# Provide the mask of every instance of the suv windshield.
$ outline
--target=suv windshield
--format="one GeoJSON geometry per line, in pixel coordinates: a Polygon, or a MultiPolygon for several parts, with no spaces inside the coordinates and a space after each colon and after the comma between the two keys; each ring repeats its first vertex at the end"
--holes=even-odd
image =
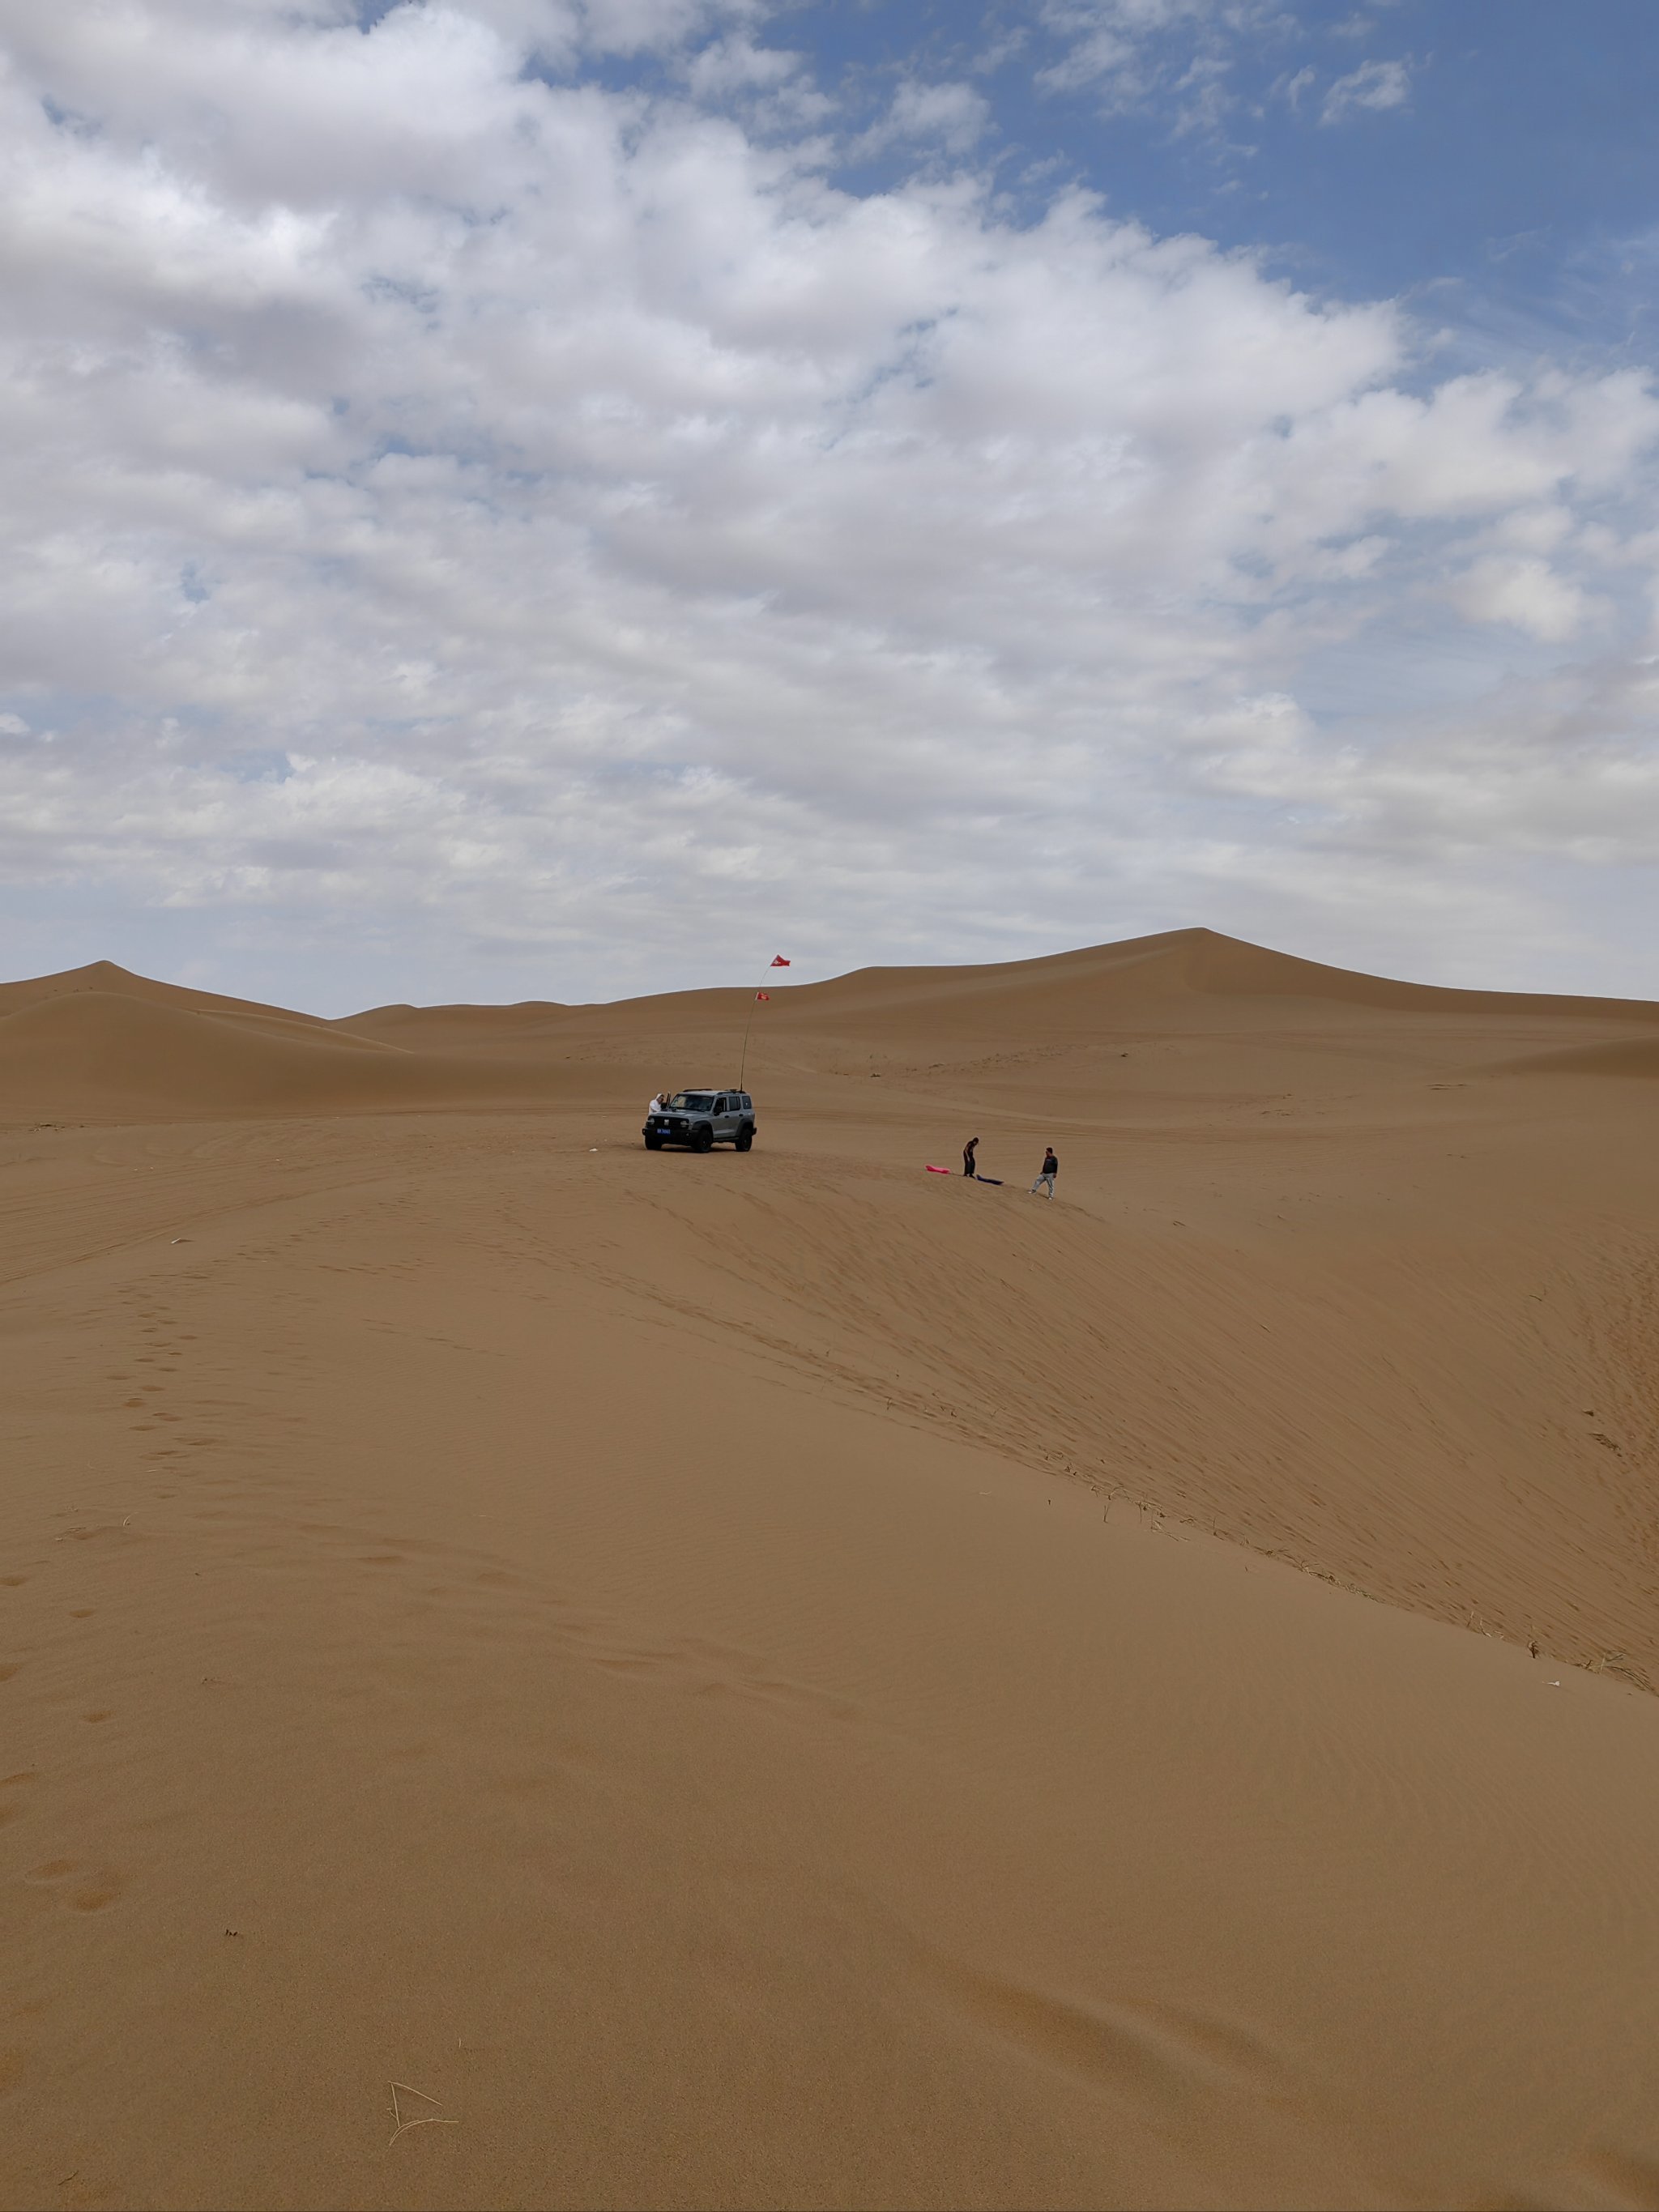
{"type": "Polygon", "coordinates": [[[669,1101],[670,1108],[696,1112],[708,1112],[713,1110],[714,1094],[682,1091],[675,1093],[669,1101]]]}

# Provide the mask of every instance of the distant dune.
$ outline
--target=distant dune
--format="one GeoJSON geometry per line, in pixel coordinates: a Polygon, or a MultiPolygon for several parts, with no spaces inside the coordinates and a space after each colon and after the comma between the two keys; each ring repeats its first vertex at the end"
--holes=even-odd
{"type": "MultiPolygon", "coordinates": [[[[1200,928],[1037,958],[978,967],[866,969],[817,983],[777,981],[764,1023],[789,1031],[851,1028],[886,1040],[895,1032],[1009,1044],[1030,1037],[1097,1036],[1103,1026],[1162,1015],[1184,1025],[1223,1008],[1237,1018],[1251,1000],[1304,1002],[1314,1015],[1349,1008],[1455,1018],[1540,1018],[1650,1027],[1659,1024],[1659,1006],[1643,1001],[1451,989],[1366,975],[1281,954],[1200,928]]],[[[619,1039],[712,1030],[729,1036],[753,1005],[753,986],[649,996],[604,1006],[567,1006],[537,1001],[508,1006],[390,1006],[349,1018],[336,1026],[404,1045],[419,1041],[442,1050],[543,1047],[552,1050],[578,1034],[598,1031],[619,1039]]]]}
{"type": "Polygon", "coordinates": [[[1526,1013],[1659,1023],[1659,1007],[1647,1002],[1455,989],[1392,980],[1338,969],[1254,945],[1206,929],[1188,929],[1065,954],[982,967],[861,970],[796,994],[804,1007],[819,1005],[872,1012],[920,1003],[963,1014],[982,1008],[1002,1024],[1046,1020],[1088,1021],[1110,1010],[1194,999],[1244,1000],[1267,998],[1411,1012],[1458,1014],[1526,1013]]]}
{"type": "Polygon", "coordinates": [[[1392,982],[1189,930],[1004,966],[888,969],[583,1006],[381,1007],[338,1022],[149,981],[107,963],[0,988],[1,1872],[9,2014],[0,2044],[0,2205],[210,2207],[1659,2205],[1659,1147],[1645,1077],[1659,1073],[1659,1006],[1392,982]],[[732,1079],[747,1026],[755,1151],[646,1154],[639,1123],[657,1085],[732,1079]],[[1048,1143],[1061,1162],[1054,1202],[1028,1188],[1048,1143]],[[951,1175],[973,1134],[987,1185],[951,1175]]]}
{"type": "Polygon", "coordinates": [[[145,978],[109,961],[100,961],[78,969],[0,985],[0,1017],[55,1000],[87,994],[112,995],[168,1007],[225,1016],[276,1019],[311,1027],[327,1027],[323,1018],[145,978]]]}
{"type": "Polygon", "coordinates": [[[86,989],[36,996],[0,1017],[0,1114],[119,1121],[237,1115],[356,1113],[478,1103],[544,1103],[550,1085],[532,1070],[477,1055],[470,1060],[399,1048],[337,1025],[222,1000],[203,1008],[189,993],[173,1000],[153,986],[144,990],[86,989]]]}
{"type": "MultiPolygon", "coordinates": [[[[477,1104],[551,1105],[597,1095],[596,1072],[632,1066],[648,1094],[661,1081],[733,1081],[742,1032],[756,1008],[752,987],[677,993],[602,1006],[387,1006],[334,1021],[159,983],[105,963],[0,988],[0,1115],[124,1120],[192,1115],[371,1112],[477,1104]],[[689,1054],[690,1072],[661,1064],[689,1054]]],[[[1342,1036],[1348,1051],[1398,1038],[1413,1019],[1464,1041],[1471,1064],[1520,1065],[1512,1046],[1532,1037],[1549,1048],[1525,1063],[1555,1073],[1644,1073],[1648,1042],[1659,1008],[1645,1002],[1451,990],[1349,973],[1194,929],[1040,959],[965,969],[873,969],[805,986],[778,983],[750,1032],[762,1063],[782,1051],[798,1073],[842,1073],[862,1055],[933,1071],[1030,1048],[1076,1052],[1075,1080],[1095,1082],[1094,1054],[1132,1042],[1189,1037],[1283,1040],[1289,1023],[1304,1045],[1342,1036]],[[1586,1027],[1612,1033],[1581,1045],[1586,1027]]],[[[1056,1107],[1068,1085],[1051,1066],[1056,1107]]],[[[994,1091],[998,1070],[981,1066],[994,1091]]]]}

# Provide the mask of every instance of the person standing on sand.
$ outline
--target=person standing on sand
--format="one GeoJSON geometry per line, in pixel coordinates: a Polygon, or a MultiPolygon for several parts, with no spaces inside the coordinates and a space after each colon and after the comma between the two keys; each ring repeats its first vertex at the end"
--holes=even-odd
{"type": "Polygon", "coordinates": [[[968,1142],[964,1148],[963,1158],[963,1173],[964,1177],[970,1180],[977,1179],[975,1153],[980,1139],[977,1135],[968,1142]]]}
{"type": "Polygon", "coordinates": [[[665,1090],[661,1090],[653,1097],[647,1109],[647,1118],[666,1109],[668,1105],[668,1095],[665,1090]]]}
{"type": "Polygon", "coordinates": [[[1058,1169],[1058,1158],[1050,1144],[1046,1148],[1042,1168],[1028,1194],[1033,1194],[1046,1183],[1048,1198],[1052,1201],[1054,1195],[1054,1187],[1058,1169]]]}

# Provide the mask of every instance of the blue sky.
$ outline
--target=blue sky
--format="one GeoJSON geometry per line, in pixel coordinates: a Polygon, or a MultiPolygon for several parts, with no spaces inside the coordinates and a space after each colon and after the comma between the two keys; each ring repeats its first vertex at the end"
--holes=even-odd
{"type": "Polygon", "coordinates": [[[1659,994],[1649,915],[1659,834],[1659,411],[1653,295],[1659,15],[1644,4],[1295,7],[1260,0],[1006,0],[993,7],[782,7],[733,0],[122,0],[65,12],[0,0],[0,273],[10,307],[0,354],[0,915],[10,974],[100,957],[333,1011],[387,998],[592,996],[723,979],[781,942],[814,974],[866,961],[1006,957],[1196,921],[1346,963],[1449,981],[1659,994]]]}
{"type": "MultiPolygon", "coordinates": [[[[1043,74],[1063,68],[1068,40],[1018,9],[988,9],[968,37],[971,9],[939,5],[806,8],[780,19],[774,35],[810,52],[822,82],[879,83],[927,63],[930,75],[968,81],[989,100],[1001,176],[1016,191],[1030,172],[1073,173],[1157,231],[1194,230],[1225,246],[1265,250],[1295,278],[1358,299],[1452,287],[1573,335],[1582,330],[1581,285],[1606,295],[1583,336],[1615,345],[1626,337],[1624,318],[1649,310],[1641,253],[1659,225],[1659,164],[1654,160],[1652,117],[1659,90],[1659,21],[1641,0],[1568,10],[1542,0],[1500,0],[1456,7],[1399,0],[1387,8],[1316,7],[1253,11],[1247,29],[1196,36],[1190,17],[1143,41],[1133,97],[1099,78],[1043,84],[1043,74]],[[1364,85],[1323,121],[1333,88],[1370,64],[1404,71],[1397,105],[1367,106],[1364,85]],[[1201,58],[1214,72],[1190,81],[1201,58]]],[[[848,173],[864,185],[891,181],[891,163],[848,173]]]]}

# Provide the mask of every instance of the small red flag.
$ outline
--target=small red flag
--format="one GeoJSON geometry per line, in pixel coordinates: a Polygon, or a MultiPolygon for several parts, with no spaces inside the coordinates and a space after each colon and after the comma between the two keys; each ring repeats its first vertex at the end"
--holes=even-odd
{"type": "Polygon", "coordinates": [[[770,994],[765,991],[758,991],[756,995],[757,1002],[769,1002],[770,994]]]}
{"type": "Polygon", "coordinates": [[[790,960],[781,956],[775,956],[770,964],[774,968],[787,968],[792,964],[790,960]]]}

